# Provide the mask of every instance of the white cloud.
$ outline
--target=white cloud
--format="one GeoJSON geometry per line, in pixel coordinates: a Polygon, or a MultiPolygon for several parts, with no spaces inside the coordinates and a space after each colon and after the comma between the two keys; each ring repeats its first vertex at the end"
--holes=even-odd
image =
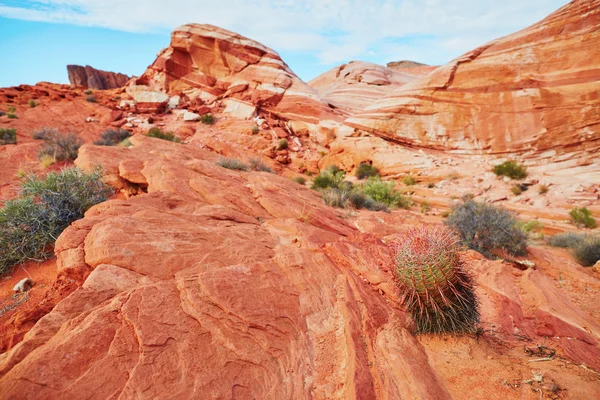
{"type": "Polygon", "coordinates": [[[133,32],[164,32],[189,22],[208,23],[232,30],[259,41],[281,52],[303,52],[314,54],[323,64],[334,64],[354,59],[380,57],[382,62],[397,59],[408,59],[435,64],[444,62],[490,40],[528,26],[565,4],[567,0],[317,0],[126,0],[44,0],[12,2],[0,1],[0,15],[9,18],[102,27],[133,32]]]}

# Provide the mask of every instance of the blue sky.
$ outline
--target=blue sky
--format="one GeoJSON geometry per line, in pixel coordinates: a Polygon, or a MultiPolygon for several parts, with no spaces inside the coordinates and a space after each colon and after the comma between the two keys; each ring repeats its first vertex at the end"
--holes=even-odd
{"type": "Polygon", "coordinates": [[[243,0],[27,0],[0,0],[0,87],[44,81],[68,83],[66,64],[90,65],[96,68],[139,76],[153,61],[158,51],[168,45],[170,32],[179,25],[191,22],[208,23],[232,30],[256,40],[274,49],[302,79],[309,80],[338,64],[358,59],[382,64],[398,60],[412,60],[438,66],[488,41],[531,25],[565,4],[567,0],[243,0]]]}

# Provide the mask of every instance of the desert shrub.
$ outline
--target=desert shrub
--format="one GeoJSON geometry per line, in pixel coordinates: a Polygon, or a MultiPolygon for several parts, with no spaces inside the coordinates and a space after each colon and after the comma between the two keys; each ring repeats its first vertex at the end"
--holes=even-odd
{"type": "Polygon", "coordinates": [[[11,119],[18,119],[18,116],[14,113],[10,113],[10,112],[6,114],[7,117],[11,119]]]}
{"type": "Polygon", "coordinates": [[[402,295],[402,304],[411,314],[415,323],[416,333],[472,333],[476,331],[479,320],[478,302],[474,293],[472,279],[464,270],[462,261],[459,255],[458,238],[451,232],[440,227],[422,227],[411,229],[401,236],[395,247],[395,278],[402,295]]]}
{"type": "Polygon", "coordinates": [[[18,117],[16,114],[16,107],[12,106],[8,106],[6,116],[9,118],[13,119],[17,119],[18,117]]]}
{"type": "Polygon", "coordinates": [[[345,177],[345,172],[339,169],[337,166],[333,165],[322,171],[314,178],[312,186],[313,189],[338,188],[345,177]]]}
{"type": "Polygon", "coordinates": [[[378,178],[371,177],[363,186],[362,190],[364,194],[370,197],[374,200],[390,207],[409,208],[411,203],[410,199],[395,189],[395,185],[394,182],[385,182],[378,178]]]}
{"type": "Polygon", "coordinates": [[[250,168],[255,171],[259,171],[263,172],[274,173],[274,172],[271,168],[264,164],[261,160],[256,158],[253,158],[249,160],[250,168]]]}
{"type": "Polygon", "coordinates": [[[564,233],[560,233],[547,238],[546,242],[550,245],[554,247],[567,248],[575,248],[577,245],[585,240],[586,235],[572,232],[568,232],[564,233]]]}
{"type": "Polygon", "coordinates": [[[581,207],[579,208],[575,208],[570,211],[569,214],[573,223],[579,226],[582,226],[588,228],[595,228],[597,224],[595,219],[592,216],[590,211],[585,207],[581,207]]]}
{"type": "Polygon", "coordinates": [[[549,186],[544,184],[541,184],[538,189],[538,193],[542,195],[546,194],[549,190],[549,186]]]}
{"type": "Polygon", "coordinates": [[[248,171],[250,168],[250,166],[237,159],[229,158],[222,158],[218,160],[216,164],[224,168],[231,169],[231,170],[248,171]]]}
{"type": "Polygon", "coordinates": [[[408,186],[412,186],[416,184],[416,181],[412,175],[407,175],[402,178],[402,182],[406,185],[408,186]]]}
{"type": "Polygon", "coordinates": [[[378,168],[368,163],[363,162],[361,163],[360,163],[356,171],[356,177],[360,180],[365,179],[370,177],[379,176],[379,172],[378,168]]]}
{"type": "Polygon", "coordinates": [[[178,143],[181,142],[180,138],[176,137],[174,133],[170,131],[164,132],[159,128],[155,127],[150,129],[146,135],[146,136],[160,139],[178,143]]]}
{"type": "Polygon", "coordinates": [[[300,176],[293,178],[293,181],[301,185],[305,185],[306,181],[306,179],[304,177],[300,176]]]}
{"type": "Polygon", "coordinates": [[[288,145],[288,141],[285,139],[281,139],[278,143],[277,150],[283,150],[288,149],[289,143],[288,145]]]}
{"type": "Polygon", "coordinates": [[[87,95],[92,95],[93,93],[93,91],[89,89],[87,91],[86,89],[83,93],[87,95]]]}
{"type": "Polygon", "coordinates": [[[84,142],[79,136],[74,133],[63,134],[54,129],[47,129],[40,131],[34,133],[34,138],[41,138],[44,142],[38,153],[38,160],[45,156],[52,156],[57,161],[72,161],[76,159],[78,154],[78,150],[84,142]]]}
{"type": "Polygon", "coordinates": [[[107,200],[113,191],[101,181],[102,174],[100,169],[88,174],[76,168],[70,168],[57,172],[53,172],[42,178],[34,176],[27,176],[22,183],[20,198],[13,200],[8,200],[0,211],[0,248],[4,249],[0,256],[0,274],[4,273],[14,265],[29,260],[42,260],[48,258],[52,253],[49,248],[64,229],[75,220],[82,218],[84,213],[93,205],[107,200]]]}
{"type": "Polygon", "coordinates": [[[16,144],[17,142],[16,133],[16,129],[12,128],[0,128],[0,145],[12,144],[16,144]]]}
{"type": "Polygon", "coordinates": [[[85,101],[92,103],[97,103],[97,98],[93,95],[88,95],[87,97],[86,95],[85,101]]]}
{"type": "Polygon", "coordinates": [[[543,228],[543,224],[540,222],[536,220],[532,220],[527,222],[519,221],[517,224],[523,231],[527,233],[541,230],[543,228]]]}
{"type": "Polygon", "coordinates": [[[36,105],[37,105],[33,99],[30,99],[28,103],[29,107],[32,108],[36,107],[36,105]]]}
{"type": "Polygon", "coordinates": [[[131,136],[131,134],[129,131],[122,129],[106,129],[101,135],[101,139],[94,142],[95,145],[112,146],[117,145],[125,140],[131,136]]]}
{"type": "Polygon", "coordinates": [[[260,130],[260,127],[256,124],[255,124],[252,126],[251,133],[254,135],[258,134],[260,130]]]}
{"type": "Polygon", "coordinates": [[[42,127],[32,133],[32,137],[37,140],[44,140],[47,138],[58,134],[58,130],[55,128],[46,127],[42,127]]]}
{"type": "Polygon", "coordinates": [[[518,196],[522,194],[523,192],[523,191],[520,185],[514,185],[511,187],[511,191],[514,195],[518,196]]]}
{"type": "Polygon", "coordinates": [[[431,182],[429,183],[428,183],[427,187],[431,189],[431,188],[435,188],[435,183],[431,182]]]}
{"type": "Polygon", "coordinates": [[[347,206],[349,199],[350,192],[346,189],[330,188],[326,188],[321,191],[321,196],[324,202],[328,205],[333,207],[344,208],[347,206]]]}
{"type": "Polygon", "coordinates": [[[422,201],[421,204],[421,208],[420,206],[421,213],[427,214],[430,210],[431,212],[431,205],[426,201],[422,201]]]}
{"type": "Polygon", "coordinates": [[[462,203],[453,207],[451,213],[445,222],[450,228],[456,231],[463,242],[469,247],[489,257],[495,250],[502,250],[511,255],[522,255],[526,253],[527,235],[518,226],[517,222],[513,215],[507,210],[482,203],[478,203],[470,199],[464,199],[462,203]]]}
{"type": "Polygon", "coordinates": [[[573,250],[573,254],[576,260],[583,266],[594,266],[596,262],[600,261],[600,235],[586,235],[584,239],[579,242],[574,246],[573,250]]]}
{"type": "Polygon", "coordinates": [[[367,209],[373,211],[382,211],[389,212],[388,207],[384,204],[376,201],[363,193],[354,191],[350,193],[348,200],[356,209],[367,209]]]}
{"type": "Polygon", "coordinates": [[[56,163],[56,159],[51,155],[44,155],[40,157],[39,156],[39,160],[41,165],[44,169],[56,163]]]}
{"type": "Polygon", "coordinates": [[[505,176],[511,179],[523,179],[527,177],[526,167],[516,162],[511,160],[500,164],[495,166],[492,171],[498,176],[505,176]]]}
{"type": "Polygon", "coordinates": [[[200,117],[200,122],[204,123],[202,124],[210,125],[214,124],[214,117],[209,113],[205,114],[200,117]]]}

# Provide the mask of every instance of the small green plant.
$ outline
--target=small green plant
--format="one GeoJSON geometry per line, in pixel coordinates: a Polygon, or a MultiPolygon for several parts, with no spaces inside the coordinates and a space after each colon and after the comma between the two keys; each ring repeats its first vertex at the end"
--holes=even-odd
{"type": "Polygon", "coordinates": [[[7,109],[8,113],[15,113],[16,111],[16,107],[12,106],[8,106],[7,109]]]}
{"type": "Polygon", "coordinates": [[[526,167],[516,162],[511,160],[500,164],[495,166],[492,171],[498,176],[505,176],[511,179],[523,179],[527,177],[526,167]]]}
{"type": "Polygon", "coordinates": [[[543,224],[540,222],[536,220],[532,220],[525,223],[525,222],[520,221],[517,223],[520,228],[525,232],[527,233],[539,231],[543,229],[543,224]]]}
{"type": "Polygon", "coordinates": [[[75,220],[82,218],[85,211],[95,204],[106,201],[113,191],[101,181],[102,173],[98,170],[88,174],[76,168],[70,168],[57,172],[49,173],[46,177],[26,176],[21,185],[21,193],[19,198],[14,200],[8,200],[0,210],[0,246],[3,250],[0,254],[0,275],[7,272],[14,265],[29,260],[44,260],[52,255],[49,247],[66,227],[75,220]]]}
{"type": "Polygon", "coordinates": [[[522,194],[523,192],[523,191],[520,185],[514,185],[511,187],[511,191],[514,195],[518,196],[522,194]]]}
{"type": "Polygon", "coordinates": [[[18,116],[14,113],[10,113],[10,112],[5,115],[10,119],[18,119],[18,116]]]}
{"type": "Polygon", "coordinates": [[[109,146],[113,146],[117,145],[130,137],[132,135],[129,131],[122,129],[106,129],[101,135],[101,139],[94,142],[95,145],[109,146]]]}
{"type": "Polygon", "coordinates": [[[203,124],[210,125],[214,124],[214,117],[209,113],[208,113],[201,116],[200,120],[203,124]]]}
{"type": "Polygon", "coordinates": [[[12,106],[8,106],[6,116],[11,119],[17,119],[18,117],[16,113],[16,107],[12,106]]]}
{"type": "Polygon", "coordinates": [[[345,177],[345,171],[340,170],[337,166],[333,165],[322,171],[313,179],[312,189],[338,188],[344,179],[345,177]]]}
{"type": "Polygon", "coordinates": [[[434,188],[435,188],[435,183],[431,182],[429,183],[428,183],[427,187],[431,189],[434,188]]]}
{"type": "Polygon", "coordinates": [[[573,254],[575,258],[581,265],[586,267],[593,266],[600,260],[600,235],[587,235],[584,240],[579,243],[575,246],[573,250],[573,254]]]}
{"type": "Polygon", "coordinates": [[[92,103],[97,103],[97,98],[93,95],[88,95],[90,96],[86,96],[85,101],[92,103]]]}
{"type": "Polygon", "coordinates": [[[259,133],[260,129],[260,127],[256,124],[255,123],[252,127],[251,131],[252,135],[255,135],[259,133]]]}
{"type": "Polygon", "coordinates": [[[54,156],[50,155],[44,155],[38,158],[43,169],[47,168],[52,165],[56,163],[57,160],[56,160],[54,156]]]}
{"type": "Polygon", "coordinates": [[[376,201],[384,204],[390,207],[409,208],[411,204],[411,200],[395,189],[395,185],[394,182],[386,182],[376,177],[371,177],[363,186],[363,193],[376,201]]]}
{"type": "Polygon", "coordinates": [[[288,149],[288,147],[289,145],[287,140],[285,139],[281,139],[278,144],[277,149],[278,150],[283,150],[288,149]]]}
{"type": "Polygon", "coordinates": [[[250,168],[255,171],[259,171],[263,172],[274,173],[274,172],[271,168],[264,164],[261,160],[256,158],[253,158],[249,160],[250,168]]]}
{"type": "Polygon", "coordinates": [[[293,178],[293,181],[299,184],[304,186],[306,183],[306,179],[304,177],[300,176],[293,178]]]}
{"type": "Polygon", "coordinates": [[[93,93],[93,91],[89,89],[87,91],[86,89],[83,93],[86,95],[92,95],[93,93]]]}
{"type": "Polygon", "coordinates": [[[31,108],[35,108],[37,104],[35,102],[33,99],[30,99],[28,103],[29,107],[31,108]]]}
{"type": "Polygon", "coordinates": [[[350,192],[345,189],[332,188],[328,188],[321,191],[321,196],[324,202],[328,205],[333,207],[344,208],[347,206],[349,199],[350,192]]]}
{"type": "Polygon", "coordinates": [[[413,176],[409,174],[403,177],[402,180],[403,183],[408,186],[412,186],[416,184],[417,183],[413,176]]]}
{"type": "Polygon", "coordinates": [[[426,214],[432,210],[431,205],[426,201],[422,201],[421,204],[421,208],[420,206],[421,213],[426,214]]]}
{"type": "Polygon", "coordinates": [[[16,130],[17,129],[11,128],[0,128],[0,145],[15,144],[17,143],[16,130]]]}
{"type": "Polygon", "coordinates": [[[370,177],[379,176],[379,172],[378,168],[370,164],[365,162],[361,162],[358,167],[356,171],[356,177],[360,180],[365,179],[370,177]]]}
{"type": "Polygon", "coordinates": [[[570,211],[569,214],[573,223],[579,226],[582,226],[588,228],[595,228],[597,225],[596,220],[592,216],[590,211],[585,207],[581,207],[579,208],[575,208],[570,211]]]}
{"type": "Polygon", "coordinates": [[[504,209],[481,203],[465,198],[462,203],[454,206],[445,223],[458,234],[464,244],[488,257],[492,256],[495,251],[502,250],[511,255],[522,255],[526,253],[527,239],[527,234],[519,228],[517,221],[511,213],[504,209]]]}
{"type": "Polygon", "coordinates": [[[52,156],[57,161],[72,161],[77,158],[79,146],[80,148],[84,141],[77,135],[74,133],[61,134],[58,130],[49,128],[43,128],[42,130],[38,131],[33,134],[34,138],[43,140],[44,142],[38,153],[38,160],[45,156],[52,156]]]}
{"type": "Polygon", "coordinates": [[[439,227],[423,227],[409,229],[398,241],[395,247],[395,275],[397,284],[402,294],[402,304],[411,314],[415,323],[416,333],[449,333],[458,334],[475,332],[480,318],[478,302],[474,293],[473,280],[465,271],[459,253],[458,238],[451,232],[439,227]]]}
{"type": "Polygon", "coordinates": [[[156,138],[173,142],[177,143],[181,143],[181,139],[177,137],[174,133],[169,131],[165,132],[163,132],[160,128],[156,127],[150,129],[146,135],[146,136],[154,138],[156,138]]]}
{"type": "Polygon", "coordinates": [[[541,184],[538,189],[538,193],[542,195],[546,194],[549,190],[549,186],[544,184],[541,184]]]}
{"type": "Polygon", "coordinates": [[[350,203],[357,209],[366,209],[372,211],[382,211],[389,212],[388,208],[385,204],[376,201],[371,198],[363,193],[354,191],[350,193],[349,198],[350,203]]]}
{"type": "Polygon", "coordinates": [[[224,168],[230,169],[232,170],[247,171],[250,169],[250,166],[237,159],[229,158],[221,158],[215,163],[218,165],[224,168]]]}

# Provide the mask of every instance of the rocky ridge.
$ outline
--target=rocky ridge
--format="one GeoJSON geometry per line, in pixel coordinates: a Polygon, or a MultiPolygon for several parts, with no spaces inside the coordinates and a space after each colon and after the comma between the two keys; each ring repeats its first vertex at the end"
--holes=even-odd
{"type": "Polygon", "coordinates": [[[130,77],[124,74],[99,70],[89,66],[67,65],[67,70],[70,83],[72,85],[89,89],[102,90],[119,88],[124,86],[129,81],[130,77]]]}

